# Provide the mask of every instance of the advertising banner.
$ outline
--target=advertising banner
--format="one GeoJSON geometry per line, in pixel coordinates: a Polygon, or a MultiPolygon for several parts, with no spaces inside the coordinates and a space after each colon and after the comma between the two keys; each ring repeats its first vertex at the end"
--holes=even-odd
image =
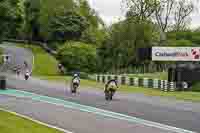
{"type": "Polygon", "coordinates": [[[152,60],[155,61],[200,61],[200,47],[152,47],[152,60]]]}

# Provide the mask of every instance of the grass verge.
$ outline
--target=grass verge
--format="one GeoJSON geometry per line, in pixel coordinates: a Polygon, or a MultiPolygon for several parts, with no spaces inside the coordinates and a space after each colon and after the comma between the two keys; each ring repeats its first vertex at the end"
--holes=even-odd
{"type": "Polygon", "coordinates": [[[0,48],[0,66],[3,62],[3,55],[2,57],[3,53],[3,50],[4,49],[0,48]]]}
{"type": "MultiPolygon", "coordinates": [[[[119,89],[120,92],[129,93],[138,93],[143,94],[149,96],[159,96],[168,98],[173,99],[183,100],[196,102],[200,102],[200,93],[198,92],[163,92],[159,90],[155,89],[145,88],[139,87],[129,86],[122,85],[119,89]]],[[[96,81],[86,80],[82,79],[81,82],[81,87],[85,87],[89,89],[98,89],[103,90],[104,86],[104,84],[102,83],[97,83],[96,81]]],[[[72,77],[62,76],[44,76],[42,77],[39,78],[41,79],[52,81],[61,82],[69,83],[71,78],[72,77]]]]}
{"type": "Polygon", "coordinates": [[[0,110],[0,132],[3,133],[61,133],[61,131],[44,126],[31,121],[24,118],[19,117],[7,112],[6,112],[0,110]]]}
{"type": "Polygon", "coordinates": [[[23,47],[29,49],[33,52],[34,56],[34,60],[33,73],[34,76],[46,75],[50,76],[48,75],[58,75],[59,71],[58,73],[57,64],[58,64],[57,60],[54,57],[50,55],[43,49],[39,46],[27,44],[19,44],[16,46],[23,47]]]}
{"type": "Polygon", "coordinates": [[[152,73],[138,74],[129,74],[126,76],[132,77],[145,78],[156,79],[167,80],[168,77],[167,72],[155,72],[157,73],[152,73]]]}

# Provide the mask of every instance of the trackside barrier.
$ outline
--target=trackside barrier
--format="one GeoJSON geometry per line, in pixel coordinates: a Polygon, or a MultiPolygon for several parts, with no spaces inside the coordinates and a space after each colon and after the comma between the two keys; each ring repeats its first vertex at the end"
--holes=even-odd
{"type": "Polygon", "coordinates": [[[109,80],[114,79],[119,83],[117,84],[124,85],[140,87],[151,88],[156,89],[160,89],[162,91],[167,92],[171,92],[176,91],[176,83],[174,82],[170,82],[166,80],[153,79],[145,78],[130,77],[126,76],[109,75],[96,75],[96,81],[98,82],[105,83],[109,80]]]}
{"type": "Polygon", "coordinates": [[[4,76],[0,76],[0,90],[6,90],[6,77],[4,76]]]}

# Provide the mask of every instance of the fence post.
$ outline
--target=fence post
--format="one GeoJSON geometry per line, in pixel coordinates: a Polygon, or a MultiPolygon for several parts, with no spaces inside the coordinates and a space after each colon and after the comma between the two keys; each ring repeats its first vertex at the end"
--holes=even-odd
{"type": "Polygon", "coordinates": [[[168,92],[168,81],[166,79],[164,82],[164,91],[167,92],[168,92]]]}
{"type": "Polygon", "coordinates": [[[158,84],[160,84],[158,79],[154,79],[153,82],[153,87],[154,89],[158,89],[160,85],[158,84]]]}
{"type": "Polygon", "coordinates": [[[137,86],[138,88],[139,84],[139,79],[138,78],[134,78],[134,86],[137,86]]]}
{"type": "Polygon", "coordinates": [[[102,77],[103,76],[99,75],[99,82],[102,82],[102,77]]]}
{"type": "Polygon", "coordinates": [[[139,78],[139,87],[144,87],[143,80],[143,78],[139,78]]]}
{"type": "Polygon", "coordinates": [[[99,75],[96,75],[96,81],[99,82],[100,82],[100,78],[99,75]]]}
{"type": "Polygon", "coordinates": [[[105,83],[105,75],[102,75],[102,82],[105,83]]]}
{"type": "Polygon", "coordinates": [[[160,80],[160,87],[161,91],[164,91],[164,80],[160,80]]]}
{"type": "Polygon", "coordinates": [[[130,83],[130,79],[127,75],[125,78],[125,85],[132,85],[130,83]]]}
{"type": "Polygon", "coordinates": [[[143,86],[147,88],[148,88],[148,84],[149,84],[148,82],[148,78],[144,78],[143,81],[143,86]]]}
{"type": "Polygon", "coordinates": [[[171,89],[168,89],[172,92],[176,91],[175,90],[175,83],[174,82],[170,82],[169,88],[171,89]]]}
{"type": "Polygon", "coordinates": [[[153,79],[149,79],[148,83],[149,81],[148,88],[153,88],[153,79]]]}
{"type": "Polygon", "coordinates": [[[135,78],[131,77],[129,79],[129,85],[134,86],[135,86],[134,79],[135,78]]]}
{"type": "Polygon", "coordinates": [[[121,76],[121,84],[124,85],[126,84],[126,77],[125,76],[121,76]]]}

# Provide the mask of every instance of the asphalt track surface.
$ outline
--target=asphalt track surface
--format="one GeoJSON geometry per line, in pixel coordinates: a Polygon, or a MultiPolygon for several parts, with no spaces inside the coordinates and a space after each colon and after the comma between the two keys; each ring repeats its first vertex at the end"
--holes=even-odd
{"type": "Polygon", "coordinates": [[[4,49],[4,54],[9,55],[10,55],[10,62],[6,63],[4,68],[3,71],[13,69],[14,67],[18,67],[18,68],[20,67],[22,71],[20,72],[23,73],[25,72],[24,60],[25,61],[28,63],[28,68],[30,72],[32,68],[33,59],[33,55],[31,51],[26,49],[17,47],[12,43],[4,42],[4,43],[0,45],[0,47],[4,49]]]}
{"type": "MultiPolygon", "coordinates": [[[[69,93],[67,85],[54,83],[32,78],[28,81],[24,81],[23,78],[17,80],[15,76],[9,75],[8,78],[8,87],[13,88],[51,97],[54,97],[81,104],[99,108],[139,118],[168,125],[193,131],[200,132],[200,126],[199,128],[200,118],[200,103],[195,103],[187,102],[165,99],[158,97],[151,97],[145,96],[141,94],[127,94],[117,93],[113,101],[111,102],[106,102],[102,91],[98,91],[85,88],[86,89],[82,89],[78,95],[74,96],[69,93]]],[[[5,105],[14,104],[9,108],[12,110],[22,112],[22,110],[29,112],[33,109],[26,107],[24,102],[28,102],[22,99],[17,98],[10,102],[2,105],[5,105]],[[19,104],[15,104],[11,103],[18,100],[19,99],[22,105],[25,106],[18,107],[19,104]],[[14,110],[16,109],[11,107],[14,107],[21,109],[21,110],[14,110]]],[[[52,122],[49,120],[57,120],[57,122],[65,120],[65,118],[61,118],[67,114],[63,113],[57,113],[53,111],[58,109],[54,107],[51,107],[55,109],[49,109],[46,107],[51,105],[43,106],[36,105],[36,112],[44,109],[44,112],[55,113],[54,117],[58,117],[61,119],[53,119],[47,120],[48,123],[52,122]]],[[[74,129],[73,126],[65,126],[74,131],[87,132],[92,131],[94,126],[97,131],[94,132],[104,132],[101,125],[91,126],[87,130],[83,130],[82,125],[88,122],[83,123],[76,125],[74,129]],[[98,131],[96,126],[100,126],[102,130],[98,131]],[[81,131],[79,130],[81,127],[81,131]]],[[[118,131],[122,132],[126,130],[120,130],[126,128],[128,132],[137,132],[136,128],[133,123],[133,127],[127,129],[125,125],[130,125],[125,122],[126,124],[119,124],[124,121],[118,121],[119,125],[125,126],[124,128],[115,124],[114,128],[119,129],[115,133],[118,131]]],[[[162,132],[164,133],[168,131],[163,131],[156,129],[154,131],[148,130],[148,126],[146,127],[139,124],[138,129],[142,130],[147,128],[147,130],[139,131],[140,133],[146,132],[150,133],[157,132],[162,132]]],[[[104,123],[105,120],[109,121],[109,119],[102,119],[98,117],[102,117],[95,114],[95,120],[104,123]]],[[[76,110],[74,114],[78,115],[82,113],[85,115],[85,113],[76,110]]],[[[41,113],[41,116],[37,116],[42,119],[45,114],[41,113]]],[[[109,126],[107,127],[112,127],[112,121],[110,124],[104,124],[109,126]]],[[[63,125],[57,124],[59,126],[63,127],[63,125]]],[[[12,50],[16,52],[16,48],[12,50]]],[[[44,104],[39,102],[38,104],[44,104]]],[[[83,119],[77,119],[81,121],[83,119]]],[[[85,121],[89,121],[87,118],[85,121]]],[[[15,59],[18,60],[23,60],[21,59],[15,59]]],[[[33,103],[34,101],[29,100],[33,103]]],[[[4,99],[6,99],[4,95],[4,99]]],[[[13,97],[6,97],[9,98],[13,97]]],[[[22,56],[19,57],[22,58],[22,56]]]]}
{"type": "Polygon", "coordinates": [[[43,122],[48,122],[48,124],[60,126],[58,127],[61,128],[65,129],[74,133],[128,133],[173,133],[169,131],[165,131],[160,129],[131,122],[131,123],[126,121],[110,118],[98,115],[92,114],[94,113],[81,112],[77,110],[71,109],[67,109],[61,106],[58,106],[41,102],[37,102],[26,98],[19,98],[0,95],[0,104],[3,108],[14,111],[19,113],[33,118],[43,122]]]}

